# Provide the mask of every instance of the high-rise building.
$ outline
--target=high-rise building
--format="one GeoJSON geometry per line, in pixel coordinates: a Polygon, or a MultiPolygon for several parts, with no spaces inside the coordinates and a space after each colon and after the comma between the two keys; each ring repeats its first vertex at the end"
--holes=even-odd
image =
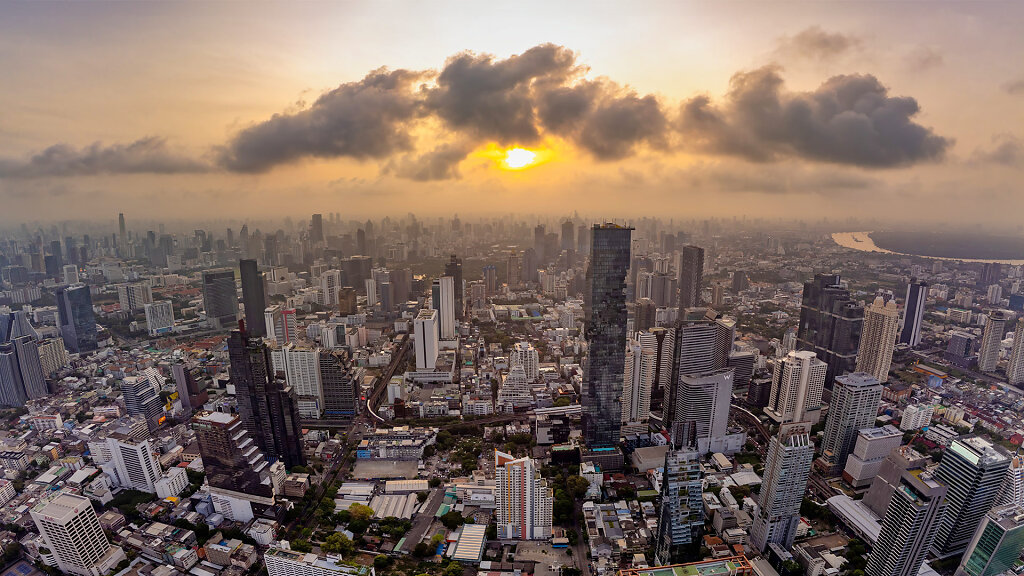
{"type": "Polygon", "coordinates": [[[996,505],[1015,504],[1024,507],[1024,458],[1019,454],[1015,454],[1012,458],[1006,474],[1001,485],[999,494],[996,500],[996,505]]]}
{"type": "Polygon", "coordinates": [[[826,377],[827,365],[823,362],[811,351],[793,351],[775,365],[772,388],[768,406],[765,409],[765,413],[776,422],[807,421],[814,423],[820,421],[821,399],[826,377]]]}
{"type": "MultiPolygon", "coordinates": [[[[339,270],[323,270],[318,279],[319,286],[323,299],[323,304],[327,307],[332,307],[338,304],[339,291],[342,289],[342,272],[339,270]]],[[[360,283],[365,283],[365,277],[360,283]]]]}
{"type": "Polygon", "coordinates": [[[139,416],[144,418],[150,431],[156,430],[159,425],[159,421],[163,413],[164,404],[160,396],[160,387],[150,378],[139,376],[129,376],[122,379],[120,386],[126,411],[130,416],[139,416]]]}
{"type": "Polygon", "coordinates": [[[152,337],[173,332],[174,324],[173,304],[171,300],[163,300],[145,304],[144,308],[148,333],[152,337]]]}
{"type": "Polygon", "coordinates": [[[41,398],[47,395],[48,391],[45,378],[47,374],[43,368],[37,342],[32,336],[22,334],[0,345],[0,405],[7,407],[24,407],[27,400],[41,398]]]}
{"type": "Polygon", "coordinates": [[[83,284],[78,284],[70,286],[58,288],[56,296],[61,333],[66,349],[72,353],[81,354],[93,351],[98,348],[97,330],[89,287],[83,284]]]}
{"type": "Polygon", "coordinates": [[[891,451],[881,463],[876,477],[872,479],[870,487],[863,499],[864,504],[879,517],[884,516],[888,507],[893,494],[899,485],[903,473],[907,471],[916,472],[922,472],[930,462],[928,458],[907,445],[899,446],[891,451]]]}
{"type": "Polygon", "coordinates": [[[323,242],[325,240],[323,224],[323,218],[322,214],[313,214],[311,218],[310,229],[310,240],[315,243],[323,242]]]}
{"type": "Polygon", "coordinates": [[[702,299],[701,295],[703,281],[704,249],[698,246],[688,245],[683,247],[678,260],[677,272],[678,276],[679,296],[678,306],[681,314],[684,309],[701,305],[702,299]]]}
{"type": "Polygon", "coordinates": [[[859,430],[873,425],[878,412],[883,386],[873,375],[862,372],[857,372],[837,377],[833,385],[822,446],[822,455],[819,461],[819,465],[825,475],[836,476],[845,468],[847,457],[852,449],[859,430]]]}
{"type": "Polygon", "coordinates": [[[243,329],[232,331],[228,339],[228,348],[231,370],[230,374],[235,390],[239,413],[243,424],[263,451],[272,459],[282,461],[288,468],[305,463],[302,433],[293,389],[276,376],[272,371],[273,365],[269,350],[260,338],[249,337],[243,329]]]}
{"type": "Polygon", "coordinates": [[[416,357],[416,370],[433,370],[436,364],[439,348],[438,311],[431,309],[421,309],[414,321],[414,333],[416,357]]]}
{"type": "Polygon", "coordinates": [[[612,224],[594,225],[592,232],[591,260],[586,276],[587,288],[585,292],[585,337],[588,347],[588,354],[585,362],[582,395],[583,419],[583,437],[588,448],[606,448],[618,445],[620,436],[622,378],[625,370],[625,350],[627,317],[626,296],[626,277],[629,267],[632,228],[612,224]]]}
{"type": "Polygon", "coordinates": [[[666,391],[673,387],[672,381],[673,357],[675,346],[675,328],[656,327],[647,331],[638,333],[637,338],[643,348],[651,350],[655,353],[655,370],[652,382],[651,409],[661,411],[663,408],[666,391]]]}
{"type": "Polygon", "coordinates": [[[899,447],[903,437],[903,432],[892,425],[888,425],[878,428],[870,427],[859,430],[852,450],[847,458],[846,466],[843,471],[843,480],[855,489],[859,490],[867,488],[878,474],[885,458],[895,449],[899,447]]]}
{"type": "Polygon", "coordinates": [[[497,268],[493,265],[487,265],[483,267],[482,273],[482,277],[487,296],[492,296],[496,295],[498,290],[497,275],[497,268]]]}
{"type": "Polygon", "coordinates": [[[67,264],[63,266],[63,275],[62,280],[64,285],[70,285],[79,283],[80,279],[78,266],[75,264],[67,264]]]}
{"type": "Polygon", "coordinates": [[[864,314],[864,309],[850,298],[849,290],[840,284],[840,276],[833,274],[816,274],[813,280],[804,284],[800,319],[797,337],[797,345],[800,350],[814,351],[827,366],[826,384],[830,384],[837,375],[855,371],[857,354],[864,314]]]}
{"type": "Polygon", "coordinates": [[[267,328],[265,320],[265,311],[267,307],[265,288],[265,274],[259,271],[257,261],[253,259],[240,259],[239,266],[241,279],[242,295],[247,330],[255,337],[263,337],[267,335],[267,328]]]}
{"type": "Polygon", "coordinates": [[[207,318],[214,323],[214,327],[221,328],[229,327],[237,324],[238,310],[238,301],[235,280],[234,271],[230,269],[204,270],[202,274],[203,302],[207,318]]]}
{"type": "Polygon", "coordinates": [[[871,551],[865,571],[867,576],[917,576],[934,538],[945,511],[947,488],[928,473],[904,471],[900,474],[883,515],[882,526],[877,545],[871,551]]]}
{"type": "Polygon", "coordinates": [[[1009,384],[1014,385],[1024,384],[1024,317],[1017,321],[1014,333],[1013,345],[1006,369],[1007,380],[1009,384]]]}
{"type": "Polygon", "coordinates": [[[1009,317],[1003,312],[996,310],[990,312],[986,321],[978,354],[978,370],[982,372],[995,372],[998,363],[1001,343],[1006,331],[1005,327],[1009,317]]]}
{"type": "Polygon", "coordinates": [[[365,283],[366,299],[366,306],[371,309],[377,306],[379,301],[378,296],[378,284],[374,278],[368,278],[363,282],[365,283]]]}
{"type": "Polygon", "coordinates": [[[1016,565],[1024,548],[1024,508],[1016,504],[1009,504],[995,507],[988,511],[977,528],[954,576],[997,576],[1005,573],[1016,565]]]}
{"type": "Polygon", "coordinates": [[[682,320],[676,323],[674,330],[673,368],[671,378],[672,384],[665,390],[664,405],[664,418],[666,423],[676,422],[675,410],[681,401],[678,397],[679,385],[679,375],[706,373],[724,366],[716,364],[716,359],[728,357],[718,352],[718,328],[714,322],[706,319],[699,320],[682,320]]]}
{"type": "Polygon", "coordinates": [[[454,340],[456,331],[455,291],[454,278],[449,276],[444,276],[433,281],[431,295],[431,309],[438,311],[438,328],[440,340],[454,340]]]}
{"type": "Polygon", "coordinates": [[[947,486],[947,510],[939,527],[931,552],[939,558],[947,558],[964,552],[971,540],[974,530],[994,503],[1010,462],[1010,455],[1002,447],[976,436],[954,439],[943,454],[936,473],[936,478],[947,486]]]}
{"type": "Polygon", "coordinates": [[[153,302],[152,289],[149,282],[136,282],[134,283],[125,283],[117,285],[119,304],[122,312],[133,313],[144,308],[145,305],[153,302]]]}
{"type": "Polygon", "coordinates": [[[193,417],[192,422],[202,458],[209,490],[215,509],[233,521],[248,522],[259,512],[274,504],[274,489],[270,475],[270,466],[257,444],[245,428],[239,416],[221,412],[204,412],[193,417]]]}
{"type": "MultiPolygon", "coordinates": [[[[352,286],[343,286],[338,291],[338,296],[337,294],[339,312],[341,316],[355,315],[358,311],[357,302],[357,292],[352,286]]],[[[406,297],[408,294],[408,287],[405,291],[406,297]]],[[[396,296],[398,293],[397,287],[395,288],[396,296]]]]}
{"type": "Polygon", "coordinates": [[[639,341],[629,341],[625,355],[625,367],[622,396],[622,427],[625,432],[648,433],[650,411],[651,391],[656,370],[656,352],[649,348],[644,348],[639,341]]]}
{"type": "Polygon", "coordinates": [[[565,220],[561,226],[561,235],[560,248],[563,250],[574,250],[576,247],[574,234],[575,232],[575,226],[571,220],[565,220]]]}
{"type": "Polygon", "coordinates": [[[503,376],[497,397],[497,403],[503,411],[511,413],[517,409],[528,408],[533,402],[530,386],[530,381],[527,377],[522,363],[517,360],[512,360],[508,373],[503,376]]]}
{"type": "Polygon", "coordinates": [[[186,414],[190,415],[194,409],[198,409],[204,405],[208,399],[208,394],[202,390],[196,377],[197,370],[184,362],[179,361],[171,365],[171,372],[179,397],[180,402],[186,414]]]}
{"type": "Polygon", "coordinates": [[[160,479],[162,470],[153,454],[153,449],[148,439],[138,439],[120,432],[115,432],[108,436],[107,443],[112,456],[110,463],[115,471],[119,486],[128,489],[151,493],[156,493],[156,483],[160,479]]]}
{"type": "Polygon", "coordinates": [[[271,546],[263,555],[263,560],[266,566],[268,576],[376,576],[377,573],[373,567],[346,563],[336,556],[324,556],[271,546]]]}
{"type": "Polygon", "coordinates": [[[38,348],[40,360],[43,372],[47,377],[51,377],[60,370],[68,365],[68,355],[62,339],[60,338],[48,338],[38,342],[38,348]]]}
{"type": "Polygon", "coordinates": [[[282,305],[279,304],[266,308],[264,312],[264,324],[266,328],[266,337],[271,340],[282,346],[297,339],[297,325],[296,310],[292,308],[286,308],[282,305]]]}
{"type": "Polygon", "coordinates": [[[693,437],[691,441],[700,454],[711,452],[733,452],[724,447],[725,438],[728,434],[728,418],[733,387],[734,372],[732,368],[723,368],[715,370],[688,374],[680,372],[675,395],[676,405],[673,410],[674,416],[673,422],[694,423],[693,437]]]}
{"type": "Polygon", "coordinates": [[[913,347],[920,344],[924,310],[928,292],[928,284],[924,282],[916,282],[912,280],[908,285],[904,310],[902,328],[899,338],[899,343],[909,345],[913,347]]]}
{"type": "Polygon", "coordinates": [[[657,561],[662,564],[672,564],[692,554],[695,547],[699,546],[701,532],[705,523],[702,500],[703,478],[700,462],[700,455],[695,446],[688,441],[678,447],[673,444],[666,453],[660,504],[657,540],[655,544],[655,553],[657,561]]]}
{"type": "Polygon", "coordinates": [[[445,264],[445,276],[453,278],[454,297],[455,315],[457,320],[461,320],[464,316],[465,306],[463,270],[463,266],[462,259],[458,258],[455,254],[451,254],[449,262],[445,264]]]}
{"type": "Polygon", "coordinates": [[[539,356],[538,352],[530,342],[518,342],[514,344],[509,356],[509,361],[510,365],[518,362],[522,365],[526,376],[529,381],[535,381],[539,376],[539,356]]]}
{"type": "Polygon", "coordinates": [[[499,539],[541,540],[551,537],[553,499],[552,491],[536,469],[534,461],[528,457],[517,459],[511,455],[495,450],[495,495],[497,530],[499,539]]]}
{"type": "Polygon", "coordinates": [[[944,356],[945,359],[954,365],[963,368],[970,368],[974,358],[974,350],[977,337],[973,334],[958,331],[954,331],[951,335],[944,356]]]}
{"type": "Polygon", "coordinates": [[[284,374],[285,382],[294,390],[299,413],[301,417],[316,419],[320,418],[325,400],[325,395],[322,388],[320,364],[321,355],[320,349],[307,346],[296,346],[294,342],[283,346],[270,348],[273,370],[276,375],[284,374]]]}
{"type": "Polygon", "coordinates": [[[49,494],[37,502],[30,512],[32,518],[46,546],[52,553],[61,572],[81,576],[103,576],[111,572],[126,556],[121,548],[111,545],[100,524],[90,499],[61,490],[49,494]]]}
{"type": "Polygon", "coordinates": [[[987,296],[986,300],[988,304],[997,306],[1001,304],[1002,298],[1002,286],[998,284],[993,284],[988,287],[987,292],[987,296]]]}
{"type": "Polygon", "coordinates": [[[856,368],[857,372],[865,372],[872,375],[881,382],[887,381],[899,325],[899,315],[898,308],[894,300],[890,299],[888,303],[880,296],[864,310],[864,320],[858,352],[856,368]]]}
{"type": "Polygon", "coordinates": [[[772,542],[786,549],[791,548],[800,516],[800,508],[807,485],[814,454],[814,445],[810,438],[811,425],[807,422],[790,422],[781,425],[778,435],[772,438],[769,443],[761,488],[750,534],[750,546],[763,553],[772,542]]]}
{"type": "Polygon", "coordinates": [[[635,305],[635,317],[634,326],[635,330],[639,332],[649,330],[656,325],[657,307],[652,299],[646,298],[640,298],[635,305]]]}
{"type": "Polygon", "coordinates": [[[363,404],[360,392],[364,371],[362,367],[357,367],[346,350],[320,350],[320,378],[324,398],[323,415],[325,419],[348,419],[357,416],[361,411],[363,404]]]}
{"type": "Polygon", "coordinates": [[[507,266],[507,282],[509,289],[519,288],[523,282],[523,265],[521,256],[517,251],[512,251],[508,253],[507,266]]]}

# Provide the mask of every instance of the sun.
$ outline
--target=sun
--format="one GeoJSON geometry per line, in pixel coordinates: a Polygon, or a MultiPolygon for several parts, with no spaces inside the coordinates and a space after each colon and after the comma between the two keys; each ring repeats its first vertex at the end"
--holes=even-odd
{"type": "Polygon", "coordinates": [[[503,161],[506,168],[514,170],[524,169],[534,163],[537,157],[535,152],[521,148],[513,148],[506,151],[504,157],[503,161]]]}

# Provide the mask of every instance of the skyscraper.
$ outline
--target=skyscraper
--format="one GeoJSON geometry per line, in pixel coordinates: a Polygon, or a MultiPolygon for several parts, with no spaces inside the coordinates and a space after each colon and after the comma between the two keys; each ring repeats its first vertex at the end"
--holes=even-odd
{"type": "Polygon", "coordinates": [[[595,225],[592,231],[591,261],[586,276],[587,288],[585,292],[585,336],[588,346],[588,353],[584,367],[582,398],[583,416],[583,437],[588,448],[613,447],[618,444],[620,436],[622,378],[624,373],[627,313],[626,300],[626,277],[630,262],[631,228],[608,223],[595,225]]]}
{"type": "Polygon", "coordinates": [[[908,445],[895,447],[882,462],[876,475],[871,481],[870,487],[863,500],[864,504],[879,517],[884,516],[894,493],[900,484],[900,479],[905,471],[922,472],[930,462],[928,458],[908,445]]]}
{"type": "Polygon", "coordinates": [[[1024,509],[1015,503],[994,507],[988,511],[975,532],[971,542],[967,549],[954,576],[995,576],[1005,573],[1016,564],[1024,548],[1024,509]]]}
{"type": "Polygon", "coordinates": [[[126,411],[130,415],[144,418],[150,431],[156,430],[159,425],[159,420],[163,413],[164,404],[160,396],[160,388],[155,381],[143,376],[129,376],[122,379],[120,386],[126,411]]]}
{"type": "Polygon", "coordinates": [[[279,345],[283,345],[293,341],[297,338],[297,327],[296,310],[292,308],[284,308],[281,304],[276,304],[265,309],[264,314],[264,324],[267,330],[266,337],[279,345]]]}
{"type": "Polygon", "coordinates": [[[152,289],[148,281],[146,282],[139,282],[118,284],[117,287],[120,309],[124,312],[133,313],[144,308],[145,304],[153,302],[152,289]]]}
{"type": "Polygon", "coordinates": [[[728,418],[733,387],[734,372],[732,368],[723,368],[715,370],[688,374],[680,373],[675,396],[676,403],[673,422],[693,423],[694,427],[691,442],[699,454],[705,454],[709,452],[732,452],[725,448],[723,443],[728,432],[728,418]]]}
{"type": "Polygon", "coordinates": [[[173,332],[174,326],[173,304],[171,300],[163,300],[145,304],[144,308],[148,334],[153,337],[173,332]]]}
{"type": "Polygon", "coordinates": [[[450,276],[453,280],[455,315],[457,320],[461,320],[464,316],[465,306],[463,272],[463,265],[462,260],[453,253],[445,266],[445,276],[450,276]]]}
{"type": "Polygon", "coordinates": [[[46,373],[42,366],[38,345],[35,339],[27,335],[13,337],[9,342],[0,344],[0,405],[10,407],[23,407],[27,400],[41,398],[49,394],[45,379],[46,373]]]}
{"type": "Polygon", "coordinates": [[[315,243],[322,242],[325,240],[323,225],[323,218],[322,214],[312,214],[310,228],[310,240],[315,243]]]}
{"type": "Polygon", "coordinates": [[[93,351],[98,348],[97,330],[89,287],[83,284],[69,286],[57,288],[56,296],[61,333],[66,349],[72,353],[82,354],[93,351]]]}
{"type": "Polygon", "coordinates": [[[908,285],[904,313],[903,324],[899,339],[899,343],[917,346],[921,340],[921,332],[924,310],[928,292],[928,284],[924,282],[916,282],[912,280],[908,285]]]}
{"type": "Polygon", "coordinates": [[[507,266],[507,283],[509,288],[517,288],[521,286],[523,282],[523,265],[521,256],[517,251],[512,251],[508,253],[507,266]]]}
{"type": "Polygon", "coordinates": [[[214,327],[221,328],[229,327],[238,323],[238,303],[234,272],[230,269],[225,269],[206,270],[202,272],[203,303],[207,318],[214,323],[214,327]]]}
{"type": "Polygon", "coordinates": [[[1007,380],[1009,384],[1013,385],[1024,384],[1024,317],[1017,321],[1014,331],[1014,338],[1013,345],[1006,369],[1007,380]]]}
{"type": "Polygon", "coordinates": [[[456,310],[454,278],[449,275],[433,280],[431,296],[431,308],[438,312],[438,328],[440,340],[454,340],[456,332],[456,310]]]}
{"type": "Polygon", "coordinates": [[[955,438],[944,452],[936,473],[936,478],[947,486],[948,509],[944,514],[931,552],[940,558],[947,558],[964,552],[983,516],[994,504],[1010,461],[1010,455],[1003,448],[977,436],[955,438]]]}
{"type": "Polygon", "coordinates": [[[111,461],[115,470],[119,485],[124,488],[150,493],[156,493],[156,483],[161,478],[162,469],[153,455],[153,449],[149,439],[138,439],[122,432],[116,432],[107,437],[107,443],[113,457],[111,461]]]}
{"type": "Polygon", "coordinates": [[[837,476],[843,469],[856,438],[859,429],[872,427],[877,416],[883,385],[871,374],[857,372],[837,377],[833,385],[822,446],[822,455],[819,461],[820,468],[827,476],[837,476]]]}
{"type": "Polygon", "coordinates": [[[999,494],[996,500],[996,505],[1015,504],[1024,507],[1024,461],[1020,454],[1015,454],[1012,458],[1006,474],[1001,485],[999,494]]]}
{"type": "Polygon", "coordinates": [[[509,364],[520,363],[528,380],[532,382],[536,380],[539,376],[539,353],[530,342],[516,342],[510,351],[509,356],[509,364]]]}
{"type": "Polygon", "coordinates": [[[263,337],[267,335],[267,327],[265,321],[265,310],[267,306],[265,292],[265,282],[264,273],[259,271],[257,261],[252,259],[241,259],[239,263],[244,310],[247,329],[253,337],[263,337]]]}
{"type": "Polygon", "coordinates": [[[701,532],[704,525],[703,503],[702,499],[703,479],[700,462],[700,455],[695,446],[687,438],[681,447],[673,443],[666,454],[660,504],[657,540],[655,544],[655,553],[657,561],[662,564],[671,564],[684,559],[693,553],[695,547],[699,546],[701,532]]]}
{"type": "Polygon", "coordinates": [[[269,472],[270,466],[257,444],[248,433],[238,415],[216,412],[200,412],[193,417],[192,424],[199,445],[210,493],[216,510],[233,521],[248,522],[260,511],[274,504],[274,491],[269,472]]]}
{"type": "Polygon", "coordinates": [[[681,315],[684,309],[701,305],[701,295],[703,278],[704,256],[704,249],[698,246],[688,245],[683,247],[678,262],[678,275],[679,297],[678,305],[681,315]]]}
{"type": "Polygon", "coordinates": [[[360,390],[364,369],[355,366],[347,350],[325,350],[320,351],[320,360],[319,364],[321,385],[324,399],[323,414],[326,419],[343,419],[352,418],[360,413],[363,405],[360,390]]]}
{"type": "Polygon", "coordinates": [[[826,377],[827,367],[812,351],[792,351],[782,360],[776,363],[773,373],[773,382],[769,403],[764,412],[778,423],[806,421],[814,423],[820,421],[821,398],[826,377]]]}
{"type": "Polygon", "coordinates": [[[814,445],[809,436],[811,425],[805,421],[781,424],[778,435],[772,438],[769,443],[761,488],[750,534],[751,547],[763,553],[770,543],[775,543],[787,549],[791,548],[799,521],[801,503],[805,492],[814,454],[814,445]]]}
{"type": "Polygon", "coordinates": [[[29,512],[46,546],[53,554],[62,573],[80,576],[105,576],[126,557],[121,548],[111,545],[100,524],[90,499],[61,490],[49,494],[40,499],[29,512]]]}
{"type": "Polygon", "coordinates": [[[414,321],[415,354],[417,370],[433,370],[436,364],[439,348],[438,311],[430,309],[421,309],[414,321]]]}
{"type": "Polygon", "coordinates": [[[635,318],[634,325],[636,331],[646,331],[654,327],[656,322],[657,308],[653,300],[646,298],[640,298],[635,305],[635,318]]]}
{"type": "Polygon", "coordinates": [[[495,450],[495,493],[497,533],[499,539],[542,540],[551,537],[553,498],[552,491],[536,469],[534,461],[528,457],[517,459],[511,455],[495,450]]]}
{"type": "Polygon", "coordinates": [[[946,506],[945,497],[947,489],[928,473],[904,471],[900,474],[884,513],[878,543],[871,551],[865,571],[867,576],[917,576],[927,553],[932,544],[939,524],[943,517],[946,506]]]}
{"type": "Polygon", "coordinates": [[[1006,332],[1005,328],[1008,317],[1003,311],[995,310],[989,313],[985,326],[978,355],[978,370],[982,372],[995,372],[998,363],[1001,342],[1006,332]]]}
{"type": "Polygon", "coordinates": [[[650,414],[651,391],[655,374],[657,357],[655,351],[649,348],[644,348],[639,341],[629,341],[625,355],[625,367],[622,396],[622,426],[626,432],[647,433],[650,414]]]}
{"type": "Polygon", "coordinates": [[[880,295],[872,304],[865,308],[863,329],[861,335],[856,367],[857,372],[865,372],[872,375],[881,382],[887,381],[898,330],[899,320],[898,308],[894,300],[890,299],[887,304],[880,295]]]}
{"type": "Polygon", "coordinates": [[[186,415],[190,415],[194,409],[201,407],[208,400],[208,395],[205,391],[201,389],[195,374],[195,369],[184,362],[179,361],[171,365],[171,372],[179,397],[182,406],[185,410],[186,415]]]}
{"type": "Polygon", "coordinates": [[[668,390],[672,388],[673,366],[675,343],[675,328],[656,327],[638,334],[637,339],[643,348],[652,350],[655,354],[655,372],[652,381],[652,388],[651,409],[661,411],[663,408],[665,396],[668,390]]]}
{"type": "Polygon", "coordinates": [[[561,226],[561,233],[560,246],[562,250],[574,250],[576,247],[574,235],[575,230],[575,226],[571,220],[565,220],[561,226]]]}
{"type": "Polygon", "coordinates": [[[837,375],[855,371],[857,354],[864,314],[863,307],[851,300],[849,290],[840,284],[840,276],[833,274],[816,274],[813,280],[804,284],[797,341],[799,350],[813,350],[821,360],[827,364],[826,384],[830,384],[837,375]]]}
{"type": "Polygon", "coordinates": [[[493,296],[497,294],[498,283],[497,282],[497,268],[493,265],[485,265],[482,270],[482,277],[487,296],[493,296]]]}

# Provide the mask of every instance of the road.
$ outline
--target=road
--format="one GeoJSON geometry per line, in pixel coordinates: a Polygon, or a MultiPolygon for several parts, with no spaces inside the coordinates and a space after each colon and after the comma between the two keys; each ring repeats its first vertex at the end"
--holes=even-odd
{"type": "Polygon", "coordinates": [[[402,549],[406,552],[411,553],[413,549],[424,537],[431,526],[435,519],[434,515],[440,507],[444,498],[445,490],[443,485],[432,490],[428,499],[420,513],[414,516],[412,527],[406,534],[402,549]]]}
{"type": "Polygon", "coordinates": [[[377,414],[381,399],[387,387],[387,384],[391,379],[399,368],[405,364],[407,355],[411,346],[411,341],[408,333],[404,335],[397,351],[392,356],[391,362],[382,374],[378,377],[373,390],[370,395],[366,400],[366,412],[374,419],[380,423],[386,422],[382,417],[377,414]]]}

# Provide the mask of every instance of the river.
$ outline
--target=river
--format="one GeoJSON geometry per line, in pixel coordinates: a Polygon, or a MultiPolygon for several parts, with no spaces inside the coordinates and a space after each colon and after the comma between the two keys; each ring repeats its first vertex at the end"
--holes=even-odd
{"type": "Polygon", "coordinates": [[[871,230],[861,232],[838,232],[832,234],[832,239],[839,245],[848,248],[861,251],[900,255],[941,260],[966,262],[1010,264],[1015,266],[1024,265],[1024,260],[996,259],[972,259],[926,256],[915,255],[896,252],[878,247],[870,236],[871,230]]]}

